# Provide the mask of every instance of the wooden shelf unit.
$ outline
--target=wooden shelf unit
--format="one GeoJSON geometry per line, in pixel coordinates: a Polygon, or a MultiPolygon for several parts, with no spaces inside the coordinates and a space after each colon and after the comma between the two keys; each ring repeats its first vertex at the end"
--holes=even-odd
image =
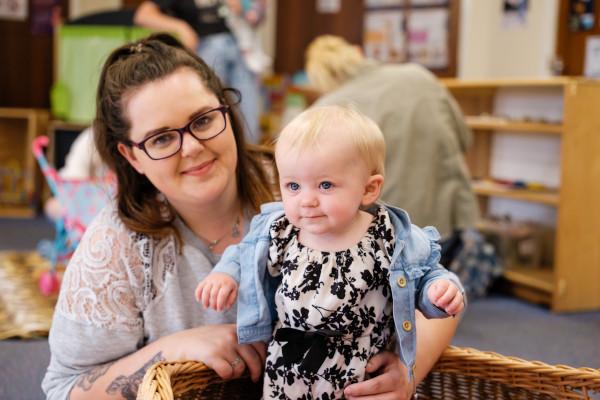
{"type": "Polygon", "coordinates": [[[581,78],[565,77],[553,77],[551,78],[539,78],[533,79],[523,78],[501,79],[492,79],[466,80],[455,78],[450,78],[442,79],[442,83],[450,90],[452,91],[489,89],[493,90],[504,87],[522,88],[545,87],[563,87],[568,84],[575,82],[586,82],[586,80],[581,78]]]}
{"type": "Polygon", "coordinates": [[[552,270],[548,268],[532,268],[516,266],[513,266],[505,271],[505,278],[510,281],[519,284],[551,294],[554,290],[554,275],[552,270]]]}
{"type": "Polygon", "coordinates": [[[520,189],[508,188],[499,184],[495,184],[491,183],[474,181],[473,186],[475,193],[481,196],[494,197],[500,197],[537,203],[541,203],[553,206],[558,206],[559,202],[559,196],[558,192],[547,190],[542,191],[536,190],[520,189]]]}
{"type": "Polygon", "coordinates": [[[45,133],[49,115],[48,111],[39,109],[17,108],[0,108],[0,217],[34,217],[37,211],[41,175],[31,149],[31,143],[35,137],[45,133]]]}
{"type": "Polygon", "coordinates": [[[600,82],[568,77],[542,79],[472,80],[447,79],[442,81],[458,101],[467,119],[467,123],[474,132],[475,140],[466,157],[472,175],[484,181],[474,181],[474,191],[479,195],[484,215],[486,214],[488,197],[501,197],[547,205],[557,209],[557,221],[554,254],[554,265],[537,267],[507,266],[505,277],[510,283],[513,294],[531,301],[545,303],[555,311],[600,310],[600,194],[600,113],[597,108],[600,103],[600,82]],[[560,189],[555,191],[541,191],[509,188],[489,183],[491,151],[493,145],[492,136],[497,132],[528,135],[557,135],[561,140],[560,171],[560,189]],[[528,121],[517,121],[492,117],[495,99],[498,89],[520,89],[555,88],[562,96],[563,123],[551,123],[528,121]]]}
{"type": "Polygon", "coordinates": [[[507,119],[483,117],[477,116],[470,116],[466,118],[467,125],[474,130],[494,132],[492,131],[506,131],[527,133],[548,134],[562,134],[564,127],[560,124],[541,123],[533,122],[523,122],[507,120],[507,119]]]}

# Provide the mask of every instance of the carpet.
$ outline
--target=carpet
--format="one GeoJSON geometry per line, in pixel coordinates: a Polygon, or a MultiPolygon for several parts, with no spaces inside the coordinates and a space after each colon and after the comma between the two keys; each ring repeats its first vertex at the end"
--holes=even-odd
{"type": "Polygon", "coordinates": [[[38,279],[41,273],[49,269],[49,262],[34,252],[1,251],[0,256],[0,339],[15,338],[30,338],[44,336],[48,334],[57,297],[56,295],[47,297],[41,294],[38,288],[38,279]]]}

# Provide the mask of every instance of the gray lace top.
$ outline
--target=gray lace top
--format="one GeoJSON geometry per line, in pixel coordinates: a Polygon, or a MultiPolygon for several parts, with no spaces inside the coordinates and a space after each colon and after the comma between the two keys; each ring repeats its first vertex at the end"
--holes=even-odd
{"type": "Polygon", "coordinates": [[[183,250],[178,253],[174,236],[158,240],[133,232],[124,226],[117,214],[116,205],[110,205],[101,212],[90,225],[69,264],[64,277],[49,337],[51,360],[41,386],[48,399],[67,399],[71,389],[81,375],[102,364],[121,358],[162,337],[178,331],[202,325],[235,322],[236,309],[223,313],[204,309],[194,301],[195,285],[208,274],[218,259],[181,221],[175,221],[183,240],[183,250]]]}

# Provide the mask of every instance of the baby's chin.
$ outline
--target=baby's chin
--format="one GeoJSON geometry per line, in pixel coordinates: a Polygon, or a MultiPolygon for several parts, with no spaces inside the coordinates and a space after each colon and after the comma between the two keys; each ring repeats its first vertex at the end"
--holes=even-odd
{"type": "Polygon", "coordinates": [[[307,221],[305,220],[300,222],[299,225],[294,225],[299,228],[301,232],[307,233],[313,235],[325,235],[333,233],[330,228],[325,222],[326,217],[318,217],[320,218],[311,219],[311,221],[307,221]],[[316,219],[321,220],[320,223],[314,220],[316,219]]]}

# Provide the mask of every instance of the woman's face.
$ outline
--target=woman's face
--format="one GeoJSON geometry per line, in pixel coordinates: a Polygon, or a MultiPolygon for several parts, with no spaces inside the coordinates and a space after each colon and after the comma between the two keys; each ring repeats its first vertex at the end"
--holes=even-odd
{"type": "MultiPolygon", "coordinates": [[[[181,150],[171,157],[160,160],[153,160],[141,149],[120,144],[119,151],[140,174],[144,174],[180,213],[183,208],[191,208],[219,203],[237,196],[236,172],[237,158],[236,144],[228,115],[225,130],[214,138],[200,142],[187,132],[184,134],[181,150]]],[[[164,78],[144,85],[125,98],[124,104],[126,116],[131,123],[130,140],[138,143],[158,130],[166,128],[180,128],[186,125],[193,116],[220,106],[219,100],[204,84],[200,78],[191,68],[181,68],[164,78]]]]}

